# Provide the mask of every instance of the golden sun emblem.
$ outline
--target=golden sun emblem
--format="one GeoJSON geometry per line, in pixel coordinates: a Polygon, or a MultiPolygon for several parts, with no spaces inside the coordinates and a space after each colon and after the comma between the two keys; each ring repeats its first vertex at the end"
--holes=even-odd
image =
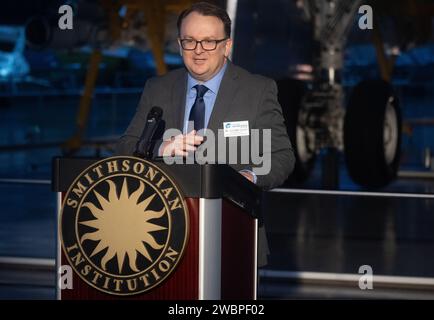
{"type": "Polygon", "coordinates": [[[94,220],[82,221],[80,224],[97,229],[97,231],[90,233],[85,233],[79,241],[83,244],[85,240],[100,241],[97,245],[90,256],[90,258],[107,248],[107,251],[101,260],[101,267],[106,271],[106,266],[108,262],[116,256],[119,273],[122,273],[125,256],[128,255],[129,267],[135,272],[139,272],[136,262],[137,258],[137,253],[139,253],[152,263],[153,260],[147,248],[149,246],[156,250],[162,249],[165,244],[158,244],[151,232],[163,230],[168,228],[150,222],[150,220],[161,218],[165,213],[165,207],[159,211],[148,210],[148,208],[156,194],[156,192],[139,203],[137,202],[145,189],[144,181],[140,181],[139,187],[130,195],[128,189],[126,178],[124,178],[122,188],[118,198],[115,183],[110,180],[105,180],[109,185],[108,199],[104,198],[95,190],[93,191],[99,202],[101,209],[90,202],[85,202],[82,207],[87,207],[95,218],[94,220]]]}

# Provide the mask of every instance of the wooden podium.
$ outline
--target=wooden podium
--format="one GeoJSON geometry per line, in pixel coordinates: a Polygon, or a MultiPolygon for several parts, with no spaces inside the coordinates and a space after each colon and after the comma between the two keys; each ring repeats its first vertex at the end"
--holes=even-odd
{"type": "MultiPolygon", "coordinates": [[[[257,232],[260,209],[261,190],[227,165],[211,165],[183,164],[167,165],[163,162],[155,161],[155,165],[172,178],[182,193],[189,212],[189,234],[183,256],[176,267],[166,280],[151,290],[135,295],[124,297],[109,294],[96,289],[86,283],[74,271],[73,278],[73,289],[58,289],[57,297],[62,300],[119,299],[163,300],[181,300],[256,299],[257,291],[257,232]]],[[[100,159],[76,158],[53,158],[53,189],[58,195],[58,214],[60,215],[63,198],[69,187],[80,173],[100,159]]],[[[58,238],[57,267],[68,264],[58,238]]]]}

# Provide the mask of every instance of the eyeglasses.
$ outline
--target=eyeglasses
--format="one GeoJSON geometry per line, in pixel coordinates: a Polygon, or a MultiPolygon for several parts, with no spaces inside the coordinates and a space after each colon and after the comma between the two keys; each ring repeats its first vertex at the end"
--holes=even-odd
{"type": "Polygon", "coordinates": [[[224,41],[228,40],[228,38],[223,38],[225,39],[215,40],[203,40],[199,41],[191,39],[180,39],[180,41],[181,45],[184,50],[192,51],[196,49],[199,42],[201,45],[202,49],[206,51],[210,51],[215,50],[218,44],[224,41]]]}

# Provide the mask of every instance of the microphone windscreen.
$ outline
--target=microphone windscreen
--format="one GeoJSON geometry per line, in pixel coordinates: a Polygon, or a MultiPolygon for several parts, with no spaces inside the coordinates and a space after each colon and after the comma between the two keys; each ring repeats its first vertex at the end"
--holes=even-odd
{"type": "Polygon", "coordinates": [[[148,114],[148,119],[154,118],[158,120],[161,119],[163,112],[163,111],[160,107],[156,106],[153,106],[148,114]]]}

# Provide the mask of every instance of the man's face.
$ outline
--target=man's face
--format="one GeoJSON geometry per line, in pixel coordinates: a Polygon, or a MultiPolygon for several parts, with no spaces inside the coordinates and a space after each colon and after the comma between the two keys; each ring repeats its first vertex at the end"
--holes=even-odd
{"type": "MultiPolygon", "coordinates": [[[[193,77],[199,81],[204,82],[212,78],[223,66],[230,51],[232,44],[231,38],[218,44],[216,49],[212,51],[205,51],[200,44],[197,44],[196,49],[190,51],[182,49],[180,42],[179,41],[180,48],[185,66],[193,77]]],[[[204,16],[196,12],[192,12],[183,19],[180,32],[180,39],[191,39],[199,41],[204,40],[219,40],[225,38],[224,25],[222,21],[216,17],[212,16],[204,16]]]]}

